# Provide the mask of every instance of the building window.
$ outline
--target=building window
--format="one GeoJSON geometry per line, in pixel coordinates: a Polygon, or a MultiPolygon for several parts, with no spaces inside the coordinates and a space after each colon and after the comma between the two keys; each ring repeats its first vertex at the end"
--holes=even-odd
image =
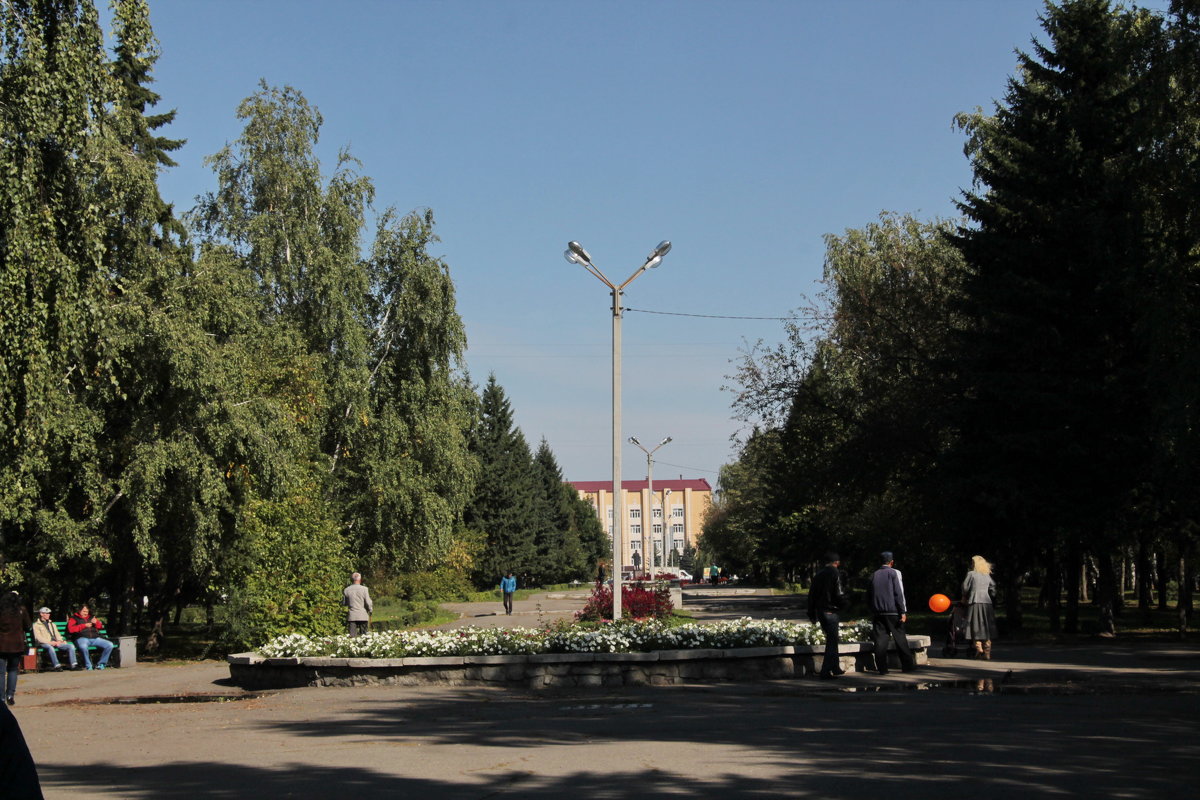
{"type": "Polygon", "coordinates": [[[681,538],[674,538],[672,547],[676,551],[681,553],[684,548],[684,540],[681,538]]]}
{"type": "Polygon", "coordinates": [[[610,523],[612,523],[611,522],[613,518],[613,510],[611,507],[607,509],[607,517],[610,523]]]}
{"type": "Polygon", "coordinates": [[[684,510],[682,506],[672,506],[672,518],[677,519],[684,519],[684,510]]]}
{"type": "Polygon", "coordinates": [[[660,523],[654,523],[652,527],[652,533],[660,537],[663,532],[663,525],[660,523]]]}
{"type": "Polygon", "coordinates": [[[630,531],[631,535],[636,535],[640,536],[642,532],[642,526],[639,524],[632,524],[630,527],[630,531]]]}
{"type": "Polygon", "coordinates": [[[636,551],[640,551],[641,547],[641,543],[640,540],[633,540],[630,542],[631,550],[636,551]]]}
{"type": "Polygon", "coordinates": [[[629,510],[629,519],[641,519],[641,506],[637,507],[631,507],[629,510]]]}
{"type": "Polygon", "coordinates": [[[673,535],[678,536],[682,535],[684,532],[684,526],[681,524],[673,524],[671,527],[671,531],[673,535]]]}
{"type": "Polygon", "coordinates": [[[663,509],[660,507],[654,507],[652,510],[652,517],[655,519],[662,519],[663,515],[663,509]]]}

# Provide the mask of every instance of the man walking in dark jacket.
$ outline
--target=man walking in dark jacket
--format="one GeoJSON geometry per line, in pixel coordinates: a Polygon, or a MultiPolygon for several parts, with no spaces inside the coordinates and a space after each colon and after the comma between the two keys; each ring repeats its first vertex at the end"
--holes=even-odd
{"type": "Polygon", "coordinates": [[[839,616],[837,612],[847,605],[839,570],[840,558],[837,553],[829,552],[825,556],[826,566],[815,575],[811,584],[808,602],[808,615],[810,620],[820,625],[825,635],[826,645],[819,679],[830,679],[846,673],[840,668],[839,643],[839,616]]]}
{"type": "Polygon", "coordinates": [[[894,568],[893,553],[886,551],[881,554],[882,566],[872,575],[867,594],[868,606],[872,612],[876,669],[881,676],[888,672],[887,648],[889,636],[895,643],[903,672],[916,670],[915,660],[908,646],[906,634],[901,626],[906,620],[906,604],[901,573],[894,568]]]}

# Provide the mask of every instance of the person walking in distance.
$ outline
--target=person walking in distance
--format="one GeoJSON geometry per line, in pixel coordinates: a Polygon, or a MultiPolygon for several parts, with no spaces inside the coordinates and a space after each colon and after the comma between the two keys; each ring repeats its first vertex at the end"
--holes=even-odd
{"type": "Polygon", "coordinates": [[[511,615],[513,606],[513,597],[516,590],[517,581],[510,569],[505,576],[501,578],[500,586],[503,597],[503,603],[506,615],[511,615]]]}
{"type": "Polygon", "coordinates": [[[358,572],[354,572],[351,576],[351,584],[344,588],[343,604],[348,608],[347,625],[347,632],[350,637],[355,637],[368,632],[370,615],[373,609],[373,604],[367,587],[362,584],[362,575],[358,572]]]}
{"type": "Polygon", "coordinates": [[[885,676],[888,670],[887,649],[889,637],[894,641],[903,671],[908,672],[916,669],[916,663],[907,643],[907,636],[902,627],[907,618],[907,610],[901,573],[894,568],[893,554],[888,550],[881,554],[882,566],[873,574],[868,587],[867,600],[873,615],[873,625],[875,660],[878,673],[885,676]]]}
{"type": "Polygon", "coordinates": [[[825,636],[826,644],[822,665],[819,675],[819,679],[830,679],[845,674],[839,663],[839,618],[838,611],[847,605],[847,599],[843,590],[840,572],[840,556],[834,552],[828,552],[825,557],[826,565],[815,575],[811,584],[808,602],[808,614],[810,621],[819,624],[825,636]]]}

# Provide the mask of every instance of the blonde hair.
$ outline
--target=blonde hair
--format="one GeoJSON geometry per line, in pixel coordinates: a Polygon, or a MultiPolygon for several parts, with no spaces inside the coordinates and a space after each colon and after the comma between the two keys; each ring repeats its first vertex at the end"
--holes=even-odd
{"type": "Polygon", "coordinates": [[[991,573],[992,565],[985,559],[982,556],[976,555],[972,557],[973,572],[974,571],[987,575],[991,573]]]}

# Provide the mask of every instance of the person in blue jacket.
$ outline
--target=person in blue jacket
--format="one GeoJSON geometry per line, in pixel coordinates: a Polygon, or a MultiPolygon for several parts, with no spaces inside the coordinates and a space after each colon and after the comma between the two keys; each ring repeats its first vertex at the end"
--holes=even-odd
{"type": "Polygon", "coordinates": [[[513,596],[517,586],[517,582],[511,570],[501,579],[500,586],[503,596],[503,602],[506,615],[512,615],[513,596]]]}
{"type": "Polygon", "coordinates": [[[902,626],[906,620],[907,610],[901,573],[894,568],[893,553],[886,551],[881,554],[882,565],[872,576],[868,586],[867,601],[873,616],[873,628],[876,669],[879,674],[884,675],[888,672],[887,649],[889,636],[895,643],[903,672],[916,670],[916,663],[907,642],[907,636],[902,626]]]}

